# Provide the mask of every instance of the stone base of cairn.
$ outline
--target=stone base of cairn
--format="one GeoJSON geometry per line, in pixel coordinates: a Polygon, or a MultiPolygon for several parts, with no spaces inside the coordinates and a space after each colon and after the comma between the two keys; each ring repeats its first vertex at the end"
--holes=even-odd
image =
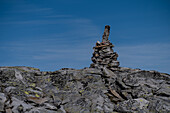
{"type": "MultiPolygon", "coordinates": [[[[92,63],[90,67],[93,68],[103,68],[105,67],[111,69],[120,67],[119,66],[119,62],[117,60],[118,55],[117,53],[113,51],[112,47],[113,47],[115,46],[111,43],[109,42],[111,41],[107,40],[103,42],[102,40],[101,44],[98,40],[95,47],[93,47],[94,51],[93,55],[91,59],[93,63],[92,63]]],[[[110,30],[110,25],[109,28],[108,33],[110,30]]],[[[105,29],[107,28],[106,26],[105,29]]],[[[104,33],[105,35],[105,32],[104,33]]]]}

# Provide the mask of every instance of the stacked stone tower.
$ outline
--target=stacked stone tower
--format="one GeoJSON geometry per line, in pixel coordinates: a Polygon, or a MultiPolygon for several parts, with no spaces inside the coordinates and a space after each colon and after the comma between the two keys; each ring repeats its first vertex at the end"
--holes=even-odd
{"type": "Polygon", "coordinates": [[[117,53],[113,51],[112,47],[114,47],[114,45],[108,40],[110,32],[110,26],[108,25],[106,25],[105,28],[102,39],[102,40],[101,44],[98,40],[95,47],[93,47],[94,51],[92,58],[91,58],[93,63],[92,63],[90,67],[95,68],[103,68],[105,67],[111,69],[120,67],[119,66],[119,62],[117,60],[118,55],[117,53]]]}

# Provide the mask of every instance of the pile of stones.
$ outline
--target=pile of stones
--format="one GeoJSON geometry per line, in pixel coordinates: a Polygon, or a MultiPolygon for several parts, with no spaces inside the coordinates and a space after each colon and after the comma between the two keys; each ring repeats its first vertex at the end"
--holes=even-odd
{"type": "Polygon", "coordinates": [[[114,47],[114,46],[108,39],[110,32],[110,26],[108,25],[106,25],[105,28],[102,39],[102,40],[101,44],[98,40],[96,43],[96,45],[97,46],[93,47],[94,51],[92,58],[91,58],[93,63],[92,63],[90,67],[95,68],[104,68],[104,67],[112,69],[110,68],[118,68],[119,66],[119,61],[117,61],[118,54],[117,53],[113,51],[112,47],[114,47]]]}

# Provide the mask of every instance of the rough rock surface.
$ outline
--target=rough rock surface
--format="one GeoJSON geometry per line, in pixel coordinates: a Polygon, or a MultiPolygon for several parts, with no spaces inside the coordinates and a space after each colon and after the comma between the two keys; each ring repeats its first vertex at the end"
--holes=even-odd
{"type": "Polygon", "coordinates": [[[102,69],[88,68],[81,69],[79,70],[66,68],[53,72],[42,72],[35,68],[27,67],[0,67],[0,112],[3,113],[48,113],[99,113],[126,112],[154,113],[159,112],[166,113],[170,112],[170,74],[161,73],[154,71],[146,71],[138,69],[134,69],[126,68],[121,67],[114,71],[106,68],[102,69]]]}

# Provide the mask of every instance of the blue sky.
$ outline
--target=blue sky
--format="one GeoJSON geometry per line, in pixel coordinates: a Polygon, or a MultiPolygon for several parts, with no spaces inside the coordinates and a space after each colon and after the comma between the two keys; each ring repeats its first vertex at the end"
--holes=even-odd
{"type": "Polygon", "coordinates": [[[0,66],[30,66],[38,68],[43,71],[53,71],[62,68],[74,68],[79,69],[90,66],[93,49],[92,48],[95,44],[96,41],[101,40],[105,25],[111,25],[111,33],[109,38],[115,46],[114,49],[119,55],[118,59],[121,67],[139,68],[146,70],[156,70],[161,72],[170,73],[170,6],[170,0],[94,0],[47,0],[0,0],[0,66]]]}

